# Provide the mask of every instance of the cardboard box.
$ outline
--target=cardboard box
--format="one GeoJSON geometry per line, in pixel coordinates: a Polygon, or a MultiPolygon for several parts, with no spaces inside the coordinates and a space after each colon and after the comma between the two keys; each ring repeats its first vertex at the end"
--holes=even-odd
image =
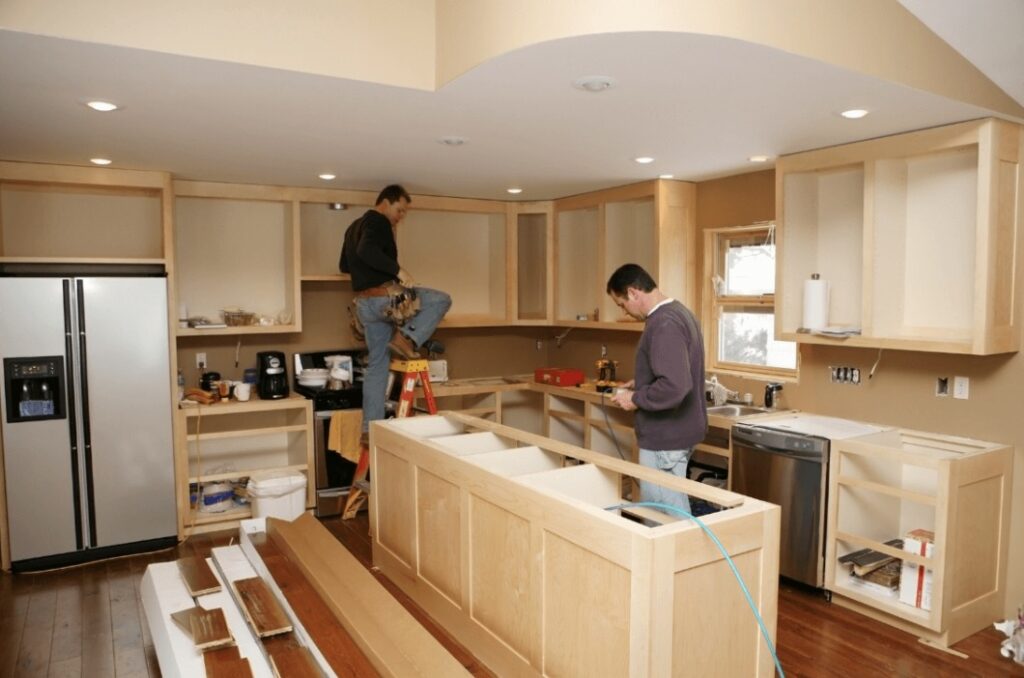
{"type": "Polygon", "coordinates": [[[535,382],[543,384],[567,387],[577,386],[583,382],[585,378],[582,370],[573,368],[537,368],[535,371],[535,382]]]}
{"type": "MultiPolygon", "coordinates": [[[[899,596],[900,602],[925,610],[931,610],[932,577],[933,572],[925,567],[903,560],[900,582],[899,596]]],[[[916,529],[905,534],[903,546],[904,551],[930,558],[933,557],[934,543],[934,533],[928,530],[916,529]]]]}

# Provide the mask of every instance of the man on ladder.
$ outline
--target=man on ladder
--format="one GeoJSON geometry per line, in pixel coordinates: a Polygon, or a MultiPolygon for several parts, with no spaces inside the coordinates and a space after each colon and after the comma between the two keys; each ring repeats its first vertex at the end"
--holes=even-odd
{"type": "Polygon", "coordinates": [[[367,343],[368,359],[363,381],[363,418],[361,444],[364,451],[368,445],[369,422],[384,418],[388,375],[389,351],[406,360],[413,361],[421,358],[418,351],[422,348],[431,353],[443,353],[443,346],[430,338],[451,305],[451,298],[446,292],[415,286],[399,264],[396,240],[397,227],[408,211],[412,198],[401,185],[389,185],[379,194],[374,208],[369,210],[348,227],[339,261],[339,270],[350,275],[355,296],[349,308],[354,334],[367,343]]]}
{"type": "MultiPolygon", "coordinates": [[[[401,388],[395,414],[396,418],[411,416],[414,408],[416,383],[420,380],[428,414],[437,414],[437,407],[430,383],[428,361],[423,359],[405,361],[393,360],[390,369],[401,377],[401,388]]],[[[365,501],[368,487],[366,478],[369,467],[369,454],[368,445],[361,445],[360,455],[350,491],[341,518],[345,520],[353,518],[365,501]]]]}

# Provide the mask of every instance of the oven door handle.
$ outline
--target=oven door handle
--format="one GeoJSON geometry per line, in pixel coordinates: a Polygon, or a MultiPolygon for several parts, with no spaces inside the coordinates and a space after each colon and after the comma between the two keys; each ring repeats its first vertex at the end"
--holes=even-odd
{"type": "MultiPolygon", "coordinates": [[[[827,458],[826,454],[815,452],[808,452],[792,450],[784,450],[763,445],[752,441],[738,440],[734,438],[732,443],[740,447],[746,447],[767,453],[820,464],[824,464],[827,458]]],[[[737,450],[734,450],[733,455],[735,458],[737,450]]]]}

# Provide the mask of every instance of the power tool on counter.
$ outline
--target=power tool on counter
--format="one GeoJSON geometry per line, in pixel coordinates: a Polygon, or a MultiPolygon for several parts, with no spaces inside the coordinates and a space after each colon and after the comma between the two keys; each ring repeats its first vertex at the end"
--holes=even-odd
{"type": "Polygon", "coordinates": [[[598,378],[595,384],[597,392],[609,393],[613,392],[618,384],[616,380],[616,372],[618,361],[603,358],[597,360],[595,363],[598,373],[598,378]]]}

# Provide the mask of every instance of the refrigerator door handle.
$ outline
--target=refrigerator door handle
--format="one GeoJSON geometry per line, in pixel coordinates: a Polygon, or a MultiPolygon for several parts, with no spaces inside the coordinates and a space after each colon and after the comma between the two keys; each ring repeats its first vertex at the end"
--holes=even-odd
{"type": "Polygon", "coordinates": [[[63,310],[65,337],[65,355],[69,357],[65,362],[65,377],[69,434],[70,442],[70,451],[76,549],[81,550],[83,546],[80,482],[80,472],[78,460],[77,429],[77,419],[74,405],[75,399],[74,361],[70,359],[73,354],[72,317],[72,303],[70,291],[70,281],[66,279],[63,281],[63,310]]]}
{"type": "Polygon", "coordinates": [[[85,325],[85,302],[83,280],[76,279],[78,341],[79,355],[79,370],[81,395],[80,399],[82,410],[82,431],[84,450],[87,510],[88,514],[90,545],[97,545],[96,517],[91,439],[89,408],[87,344],[87,329],[85,325]]]}

